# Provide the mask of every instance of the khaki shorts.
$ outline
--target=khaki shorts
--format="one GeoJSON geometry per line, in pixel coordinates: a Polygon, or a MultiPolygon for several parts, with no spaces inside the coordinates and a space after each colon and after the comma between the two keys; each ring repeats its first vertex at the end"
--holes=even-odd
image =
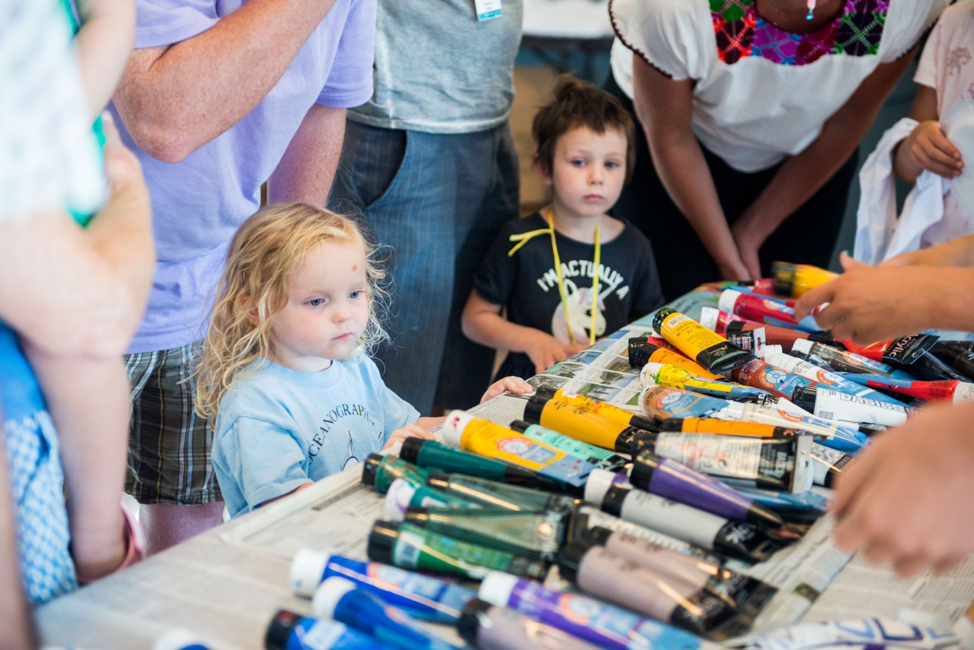
{"type": "Polygon", "coordinates": [[[132,415],[130,429],[128,473],[125,490],[142,504],[204,504],[223,500],[211,463],[213,432],[204,418],[199,417],[194,410],[195,381],[189,380],[194,355],[199,351],[201,343],[198,342],[167,350],[126,355],[125,360],[132,391],[132,415]]]}

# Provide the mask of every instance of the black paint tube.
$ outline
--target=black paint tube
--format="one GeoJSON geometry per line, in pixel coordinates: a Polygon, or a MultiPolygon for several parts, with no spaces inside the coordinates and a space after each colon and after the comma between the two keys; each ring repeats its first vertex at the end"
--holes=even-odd
{"type": "Polygon", "coordinates": [[[938,356],[940,360],[949,365],[956,371],[961,374],[969,381],[974,380],[974,352],[958,346],[954,346],[942,351],[938,356]]]}
{"type": "Polygon", "coordinates": [[[974,340],[947,340],[941,339],[934,344],[930,351],[939,357],[944,351],[955,348],[965,350],[970,352],[974,352],[974,340]]]}
{"type": "Polygon", "coordinates": [[[922,355],[910,365],[903,365],[897,364],[897,367],[907,371],[922,381],[932,381],[955,380],[966,382],[968,381],[966,377],[952,368],[930,353],[926,353],[922,355]]]}

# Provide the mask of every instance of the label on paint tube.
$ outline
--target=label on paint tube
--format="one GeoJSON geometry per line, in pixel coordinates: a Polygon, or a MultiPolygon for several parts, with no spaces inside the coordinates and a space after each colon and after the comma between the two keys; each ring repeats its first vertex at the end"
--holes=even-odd
{"type": "Polygon", "coordinates": [[[660,433],[655,446],[655,453],[660,456],[673,459],[695,470],[710,474],[753,480],[759,476],[763,446],[760,439],[708,436],[704,434],[660,433]]]}
{"type": "Polygon", "coordinates": [[[816,392],[814,415],[825,419],[855,422],[867,422],[890,426],[895,426],[905,423],[908,415],[916,412],[916,410],[905,406],[858,397],[819,387],[816,392]]]}
{"type": "Polygon", "coordinates": [[[419,557],[425,542],[424,538],[410,532],[403,531],[399,533],[399,537],[394,549],[393,559],[395,565],[408,568],[416,568],[418,563],[419,557]]]}
{"type": "Polygon", "coordinates": [[[801,376],[770,365],[759,359],[755,359],[734,371],[733,376],[734,380],[744,384],[770,392],[780,397],[791,398],[796,387],[807,387],[816,385],[816,382],[801,376]]]}
{"type": "Polygon", "coordinates": [[[715,537],[727,522],[724,518],[638,490],[631,490],[622,503],[620,516],[624,519],[650,528],[708,550],[713,550],[715,537]]]}
{"type": "Polygon", "coordinates": [[[704,553],[684,541],[657,531],[588,506],[582,506],[578,512],[578,516],[585,519],[581,526],[587,529],[598,527],[605,528],[614,532],[623,532],[662,547],[682,553],[698,555],[704,553]]]}

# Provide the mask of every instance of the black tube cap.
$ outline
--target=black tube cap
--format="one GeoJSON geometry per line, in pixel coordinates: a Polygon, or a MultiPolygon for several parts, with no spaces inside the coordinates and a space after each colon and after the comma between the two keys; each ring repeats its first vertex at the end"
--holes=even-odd
{"type": "Polygon", "coordinates": [[[648,451],[643,451],[634,457],[632,469],[630,473],[629,480],[632,485],[643,490],[648,491],[654,474],[662,459],[648,451]]]}
{"type": "Polygon", "coordinates": [[[520,433],[524,433],[528,427],[532,426],[531,424],[522,420],[515,420],[510,423],[509,428],[520,433]]]}
{"type": "Polygon", "coordinates": [[[665,318],[672,314],[678,313],[677,311],[671,308],[663,308],[657,312],[653,319],[653,327],[656,332],[662,332],[662,325],[665,318]]]}
{"type": "Polygon", "coordinates": [[[415,437],[411,437],[404,440],[399,453],[399,457],[403,460],[416,465],[419,453],[423,445],[427,441],[423,439],[415,437]]]}
{"type": "Polygon", "coordinates": [[[541,386],[537,388],[534,396],[543,399],[547,400],[551,400],[555,398],[556,390],[551,388],[547,386],[541,386]]]}
{"type": "Polygon", "coordinates": [[[558,555],[556,559],[561,577],[571,582],[576,583],[579,565],[586,553],[590,550],[590,546],[583,543],[572,543],[565,546],[558,555]]]}
{"type": "Polygon", "coordinates": [[[265,638],[265,650],[286,650],[289,638],[295,627],[303,617],[297,613],[287,610],[282,609],[277,612],[268,626],[265,638]]]}
{"type": "Polygon", "coordinates": [[[370,454],[362,464],[362,483],[370,486],[374,486],[376,481],[376,476],[380,465],[384,457],[378,454],[370,454]]]}
{"type": "Polygon", "coordinates": [[[374,524],[368,538],[367,547],[367,555],[370,560],[386,564],[392,564],[394,547],[398,539],[399,529],[399,523],[377,520],[374,524]]]}
{"type": "Polygon", "coordinates": [[[526,422],[533,424],[540,424],[543,411],[549,400],[536,395],[528,400],[525,406],[523,418],[526,422]]]}
{"type": "Polygon", "coordinates": [[[613,531],[607,528],[600,526],[596,526],[589,528],[586,534],[586,541],[591,545],[604,546],[607,542],[613,531]]]}
{"type": "Polygon", "coordinates": [[[657,351],[659,347],[646,341],[643,337],[629,339],[628,350],[628,357],[630,366],[637,369],[642,369],[649,361],[653,353],[657,351]]]}
{"type": "Polygon", "coordinates": [[[624,500],[630,492],[631,488],[614,485],[608,489],[604,497],[601,506],[602,511],[617,517],[621,516],[621,511],[624,500]]]}
{"type": "Polygon", "coordinates": [[[480,616],[486,613],[492,606],[491,604],[478,598],[473,598],[467,602],[462,611],[457,623],[457,631],[460,637],[464,639],[467,643],[473,646],[477,646],[477,637],[480,625],[480,616]]]}
{"type": "Polygon", "coordinates": [[[817,391],[813,388],[799,386],[794,389],[791,401],[797,406],[811,413],[814,413],[817,391]]]}
{"type": "Polygon", "coordinates": [[[630,418],[630,425],[636,428],[651,432],[658,432],[660,427],[651,419],[641,415],[635,414],[630,418]]]}

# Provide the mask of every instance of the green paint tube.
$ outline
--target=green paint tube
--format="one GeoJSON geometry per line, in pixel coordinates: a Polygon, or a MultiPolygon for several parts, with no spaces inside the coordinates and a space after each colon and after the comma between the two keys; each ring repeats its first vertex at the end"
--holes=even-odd
{"type": "Polygon", "coordinates": [[[475,544],[466,543],[407,523],[399,524],[383,521],[376,521],[369,536],[367,551],[370,560],[409,569],[447,574],[477,580],[483,579],[490,570],[498,570],[520,576],[543,581],[547,573],[547,565],[540,561],[475,544]]]}
{"type": "Polygon", "coordinates": [[[564,484],[530,469],[499,460],[473,454],[434,441],[417,438],[408,438],[403,442],[399,458],[423,468],[450,473],[462,474],[529,488],[550,490],[556,492],[565,492],[564,484]]]}
{"type": "Polygon", "coordinates": [[[362,480],[363,484],[374,486],[377,492],[384,495],[396,479],[403,478],[418,486],[425,484],[429,471],[394,456],[384,456],[377,454],[370,454],[363,463],[362,480]]]}
{"type": "Polygon", "coordinates": [[[423,508],[408,508],[405,513],[404,522],[409,524],[462,541],[479,544],[502,551],[549,561],[553,561],[564,540],[568,521],[567,513],[555,513],[551,512],[531,513],[513,512],[506,510],[483,509],[469,510],[423,508]]]}
{"type": "Polygon", "coordinates": [[[426,485],[416,485],[406,478],[400,478],[393,482],[386,495],[384,507],[384,518],[389,521],[402,521],[405,511],[411,507],[419,507],[453,509],[479,509],[480,505],[435,489],[426,485]]]}
{"type": "Polygon", "coordinates": [[[553,494],[539,490],[521,487],[475,477],[432,471],[427,480],[427,486],[449,495],[490,508],[521,512],[568,512],[581,501],[568,496],[553,494]]]}
{"type": "Polygon", "coordinates": [[[510,428],[530,438],[590,463],[600,469],[611,471],[617,471],[625,467],[627,460],[613,452],[576,439],[536,424],[531,424],[522,420],[515,420],[510,424],[510,428]]]}

